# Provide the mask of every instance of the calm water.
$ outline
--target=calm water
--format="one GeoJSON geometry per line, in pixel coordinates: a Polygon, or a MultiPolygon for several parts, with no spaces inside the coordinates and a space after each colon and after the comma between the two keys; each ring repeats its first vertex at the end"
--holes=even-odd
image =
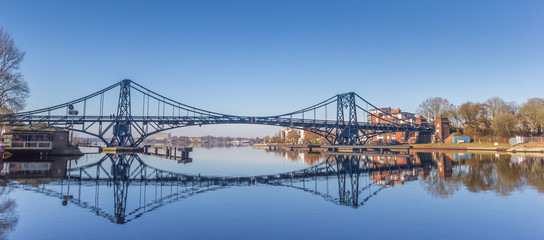
{"type": "Polygon", "coordinates": [[[345,156],[268,152],[248,147],[229,148],[195,148],[190,162],[182,163],[175,160],[143,155],[119,155],[88,154],[76,160],[54,159],[47,161],[4,161],[0,183],[0,238],[15,239],[130,239],[218,239],[270,239],[285,238],[320,239],[344,237],[378,239],[544,239],[544,158],[537,156],[524,156],[500,154],[440,153],[417,153],[410,156],[345,156]]]}

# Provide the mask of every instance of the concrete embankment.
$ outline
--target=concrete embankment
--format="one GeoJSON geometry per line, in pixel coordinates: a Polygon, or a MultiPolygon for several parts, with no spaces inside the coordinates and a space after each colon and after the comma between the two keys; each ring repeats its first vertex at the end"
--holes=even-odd
{"type": "Polygon", "coordinates": [[[463,146],[450,146],[430,145],[426,145],[420,146],[416,145],[412,145],[414,150],[429,150],[450,151],[493,151],[504,152],[508,150],[510,148],[500,147],[485,147],[473,146],[475,147],[469,146],[471,147],[463,146]]]}
{"type": "Polygon", "coordinates": [[[540,144],[519,144],[507,150],[508,152],[525,153],[544,153],[544,146],[540,144]]]}
{"type": "MultiPolygon", "coordinates": [[[[462,151],[485,152],[519,152],[540,153],[544,153],[544,146],[522,145],[516,146],[511,148],[503,146],[496,147],[494,146],[462,146],[440,145],[420,145],[416,144],[414,145],[410,145],[414,151],[462,151]]],[[[254,144],[252,148],[264,149],[269,148],[269,144],[254,144]]],[[[296,145],[283,146],[280,147],[303,148],[308,146],[296,145]]],[[[327,148],[321,149],[317,147],[316,151],[327,151],[327,148]]]]}

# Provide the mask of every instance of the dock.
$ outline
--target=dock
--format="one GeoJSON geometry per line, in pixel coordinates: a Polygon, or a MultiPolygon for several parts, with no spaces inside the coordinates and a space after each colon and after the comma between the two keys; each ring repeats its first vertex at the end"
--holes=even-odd
{"type": "Polygon", "coordinates": [[[172,159],[176,160],[180,163],[185,163],[192,162],[192,158],[189,158],[189,153],[193,151],[193,147],[185,147],[163,146],[150,146],[146,145],[143,152],[146,154],[152,155],[160,157],[172,159]]]}
{"type": "Polygon", "coordinates": [[[111,154],[117,154],[136,153],[140,153],[144,151],[144,149],[143,148],[133,147],[102,147],[104,148],[100,148],[102,153],[111,154]]]}

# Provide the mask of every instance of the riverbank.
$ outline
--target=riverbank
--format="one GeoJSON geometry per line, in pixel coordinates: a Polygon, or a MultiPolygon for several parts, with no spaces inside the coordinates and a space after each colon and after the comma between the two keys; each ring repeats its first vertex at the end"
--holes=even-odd
{"type": "MultiPolygon", "coordinates": [[[[454,144],[453,143],[434,143],[430,144],[416,144],[394,145],[391,146],[411,146],[413,151],[459,151],[490,152],[516,152],[523,153],[521,152],[532,153],[544,153],[544,143],[532,143],[520,144],[513,147],[509,145],[505,144],[494,145],[494,144],[463,143],[454,144]]],[[[268,148],[268,144],[254,144],[252,148],[259,148],[263,149],[268,148]]],[[[301,147],[301,145],[293,145],[293,147],[301,147]]]]}
{"type": "Polygon", "coordinates": [[[438,143],[434,144],[412,144],[414,150],[434,150],[473,151],[490,151],[505,152],[528,153],[544,153],[544,143],[538,142],[519,144],[515,146],[506,145],[506,144],[495,146],[491,144],[464,143],[455,144],[451,143],[442,144],[438,143]]]}
{"type": "Polygon", "coordinates": [[[532,143],[527,143],[519,144],[509,149],[508,148],[508,152],[517,152],[536,153],[544,153],[544,143],[540,142],[530,142],[532,143]]]}
{"type": "Polygon", "coordinates": [[[435,143],[433,144],[411,144],[414,150],[430,150],[453,151],[487,151],[506,152],[511,147],[508,145],[500,145],[496,146],[492,144],[487,144],[465,143],[460,143],[456,144],[450,143],[435,143]]]}

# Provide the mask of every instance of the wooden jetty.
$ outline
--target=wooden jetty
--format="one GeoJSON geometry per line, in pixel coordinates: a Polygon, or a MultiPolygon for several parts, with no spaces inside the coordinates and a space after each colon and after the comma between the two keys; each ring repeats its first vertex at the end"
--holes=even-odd
{"type": "Polygon", "coordinates": [[[181,163],[187,163],[193,161],[191,160],[193,159],[189,158],[189,153],[193,151],[193,147],[186,147],[164,146],[151,146],[148,145],[144,146],[144,153],[147,154],[177,160],[181,163]]]}

